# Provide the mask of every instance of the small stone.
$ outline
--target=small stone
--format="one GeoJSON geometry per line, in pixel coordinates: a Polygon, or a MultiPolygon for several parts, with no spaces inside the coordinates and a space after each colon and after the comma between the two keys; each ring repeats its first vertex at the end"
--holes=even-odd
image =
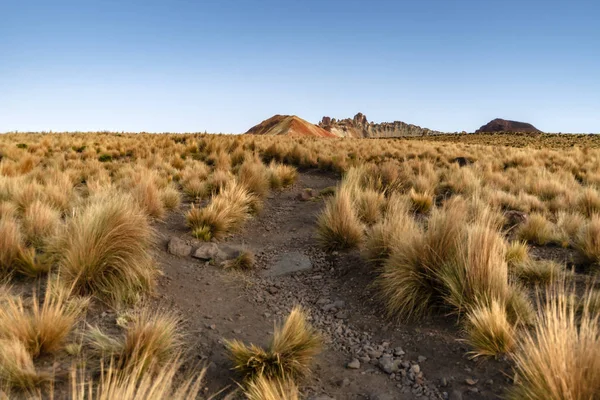
{"type": "Polygon", "coordinates": [[[463,400],[463,397],[461,392],[457,390],[453,390],[449,395],[448,400],[463,400]]]}
{"type": "Polygon", "coordinates": [[[352,369],[359,369],[360,367],[360,361],[356,358],[347,364],[347,368],[352,369]]]}
{"type": "Polygon", "coordinates": [[[341,383],[341,386],[344,387],[351,385],[349,384],[351,383],[349,378],[344,378],[341,383]]]}
{"type": "Polygon", "coordinates": [[[213,259],[218,258],[220,254],[220,249],[216,243],[202,243],[196,250],[192,256],[193,257],[198,259],[207,261],[213,259]]]}
{"type": "Polygon", "coordinates": [[[419,364],[413,364],[411,368],[412,370],[415,374],[419,374],[421,370],[419,364]]]}
{"type": "Polygon", "coordinates": [[[448,385],[448,381],[446,377],[442,377],[441,380],[441,386],[443,387],[447,387],[448,385]]]}
{"type": "Polygon", "coordinates": [[[391,357],[383,356],[379,361],[378,365],[382,371],[386,372],[388,374],[398,372],[398,366],[393,360],[391,357]]]}
{"type": "Polygon", "coordinates": [[[493,379],[488,379],[485,383],[486,385],[491,386],[495,383],[494,382],[493,379]]]}
{"type": "Polygon", "coordinates": [[[472,378],[467,378],[466,380],[465,378],[465,383],[471,386],[473,386],[477,384],[478,380],[470,379],[472,378]]]}
{"type": "Polygon", "coordinates": [[[418,362],[421,363],[425,362],[427,359],[427,357],[420,355],[418,357],[418,362]]]}
{"type": "Polygon", "coordinates": [[[168,252],[173,255],[181,257],[186,257],[190,255],[192,250],[192,247],[188,245],[181,239],[176,237],[172,237],[168,244],[168,252]]]}
{"type": "Polygon", "coordinates": [[[344,310],[343,310],[336,313],[335,316],[338,319],[346,319],[348,315],[348,312],[344,310]]]}
{"type": "Polygon", "coordinates": [[[401,347],[396,347],[394,350],[394,355],[397,356],[401,356],[405,355],[405,353],[401,347]]]}

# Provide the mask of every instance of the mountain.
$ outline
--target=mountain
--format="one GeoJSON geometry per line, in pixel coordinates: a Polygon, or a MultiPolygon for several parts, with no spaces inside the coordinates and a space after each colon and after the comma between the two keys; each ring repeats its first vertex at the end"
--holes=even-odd
{"type": "Polygon", "coordinates": [[[399,121],[378,123],[369,122],[364,114],[358,113],[351,120],[350,118],[339,120],[333,119],[329,117],[323,117],[318,126],[327,131],[339,137],[370,138],[397,137],[402,136],[420,136],[443,133],[418,126],[399,121]]]}
{"type": "Polygon", "coordinates": [[[313,137],[335,137],[336,135],[320,127],[298,117],[294,115],[276,115],[268,119],[249,129],[245,134],[272,135],[308,136],[313,137]]]}
{"type": "Polygon", "coordinates": [[[541,133],[541,131],[536,128],[532,125],[528,123],[521,122],[501,119],[497,118],[482,126],[474,133],[506,132],[524,132],[541,133]]]}

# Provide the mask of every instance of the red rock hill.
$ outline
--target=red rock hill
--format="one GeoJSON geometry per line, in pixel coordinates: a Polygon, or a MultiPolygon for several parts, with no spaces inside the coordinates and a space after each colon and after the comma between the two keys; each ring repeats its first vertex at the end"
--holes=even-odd
{"type": "Polygon", "coordinates": [[[532,125],[528,123],[521,122],[501,119],[497,118],[484,125],[475,132],[476,133],[501,132],[525,132],[540,133],[541,131],[536,128],[532,125]]]}
{"type": "Polygon", "coordinates": [[[335,135],[305,120],[293,115],[276,115],[268,119],[249,129],[245,134],[272,135],[307,136],[314,137],[335,137],[335,135]]]}

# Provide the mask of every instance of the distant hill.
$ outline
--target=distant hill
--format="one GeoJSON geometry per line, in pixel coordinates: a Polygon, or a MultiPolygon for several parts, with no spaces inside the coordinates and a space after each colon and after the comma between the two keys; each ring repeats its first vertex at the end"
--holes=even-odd
{"type": "Polygon", "coordinates": [[[370,138],[401,137],[399,136],[420,136],[443,133],[400,121],[377,123],[369,122],[364,114],[358,113],[351,120],[350,118],[339,120],[324,116],[318,125],[325,130],[339,137],[370,138]]]}
{"type": "Polygon", "coordinates": [[[272,135],[307,136],[312,137],[335,137],[336,135],[322,128],[294,115],[276,115],[268,119],[249,129],[245,134],[272,135]]]}
{"type": "Polygon", "coordinates": [[[508,132],[524,132],[541,133],[541,131],[536,128],[531,124],[523,122],[514,121],[497,118],[482,126],[474,133],[508,132]]]}

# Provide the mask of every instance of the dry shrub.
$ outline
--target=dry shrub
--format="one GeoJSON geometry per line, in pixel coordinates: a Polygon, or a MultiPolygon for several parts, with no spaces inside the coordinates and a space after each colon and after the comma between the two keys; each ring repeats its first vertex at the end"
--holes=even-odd
{"type": "Polygon", "coordinates": [[[518,229],[516,233],[519,239],[539,245],[545,245],[552,242],[556,238],[553,224],[547,220],[545,216],[539,213],[532,213],[529,217],[518,229]]]}
{"type": "Polygon", "coordinates": [[[259,377],[283,379],[306,376],[310,373],[310,365],[314,356],[321,350],[321,336],[308,322],[305,313],[301,307],[295,307],[291,312],[282,326],[276,326],[272,341],[266,350],[252,344],[248,346],[237,340],[227,341],[226,345],[230,351],[234,366],[245,378],[249,380],[259,377]]]}
{"type": "Polygon", "coordinates": [[[35,387],[47,380],[45,376],[37,373],[31,356],[22,342],[16,339],[0,339],[0,398],[4,390],[9,390],[12,388],[28,391],[32,391],[35,387]]]}
{"type": "Polygon", "coordinates": [[[580,214],[562,211],[557,213],[557,239],[562,247],[568,247],[574,243],[580,231],[581,227],[585,225],[586,219],[580,214]]]}
{"type": "Polygon", "coordinates": [[[181,203],[181,195],[179,191],[175,187],[171,186],[167,186],[166,188],[161,191],[160,196],[162,202],[165,209],[169,210],[173,210],[178,209],[181,203]]]}
{"type": "Polygon", "coordinates": [[[598,265],[600,261],[600,215],[594,214],[581,229],[575,241],[575,248],[580,256],[587,264],[598,265]]]}
{"type": "Polygon", "coordinates": [[[288,379],[285,380],[268,378],[262,375],[250,381],[246,385],[244,389],[244,394],[248,400],[300,400],[298,389],[294,382],[288,379]]]}
{"type": "Polygon", "coordinates": [[[36,357],[41,354],[55,352],[61,349],[67,336],[73,328],[87,303],[85,302],[75,304],[68,301],[68,293],[61,291],[55,292],[49,290],[40,306],[37,296],[33,296],[31,307],[25,306],[21,297],[9,297],[0,311],[0,336],[7,339],[20,341],[25,347],[31,356],[36,357]]]}
{"type": "MultiPolygon", "coordinates": [[[[576,318],[577,305],[569,300],[572,294],[563,285],[559,285],[548,293],[534,324],[534,332],[524,332],[524,336],[520,341],[513,356],[517,378],[509,396],[514,399],[594,399],[600,392],[600,332],[599,315],[590,313],[588,307],[584,306],[581,316],[576,318]]],[[[589,292],[584,296],[589,298],[589,292]]]]}
{"type": "Polygon", "coordinates": [[[162,312],[153,312],[148,309],[144,309],[132,317],[131,323],[126,326],[124,335],[119,338],[110,337],[97,328],[92,328],[87,334],[90,345],[100,354],[113,360],[114,367],[132,373],[143,373],[150,371],[156,372],[162,367],[173,361],[181,344],[181,335],[177,332],[178,326],[176,316],[162,312]]]}
{"type": "Polygon", "coordinates": [[[265,197],[268,193],[270,186],[269,172],[262,162],[256,160],[252,161],[246,160],[241,166],[238,172],[238,181],[243,186],[251,193],[261,198],[265,197]]]}
{"type": "Polygon", "coordinates": [[[148,292],[154,288],[157,273],[150,255],[150,247],[153,241],[154,233],[144,212],[128,197],[121,195],[108,198],[100,197],[94,200],[84,208],[78,211],[67,223],[65,228],[53,243],[51,247],[56,259],[60,275],[66,285],[73,288],[74,293],[82,295],[94,295],[115,305],[132,302],[138,299],[140,294],[148,292]]]}
{"type": "Polygon", "coordinates": [[[352,195],[350,191],[343,186],[336,191],[335,195],[326,200],[325,208],[318,218],[317,225],[317,235],[322,247],[328,250],[336,250],[347,249],[356,247],[361,243],[364,233],[364,227],[357,215],[353,205],[352,195]]]}
{"type": "Polygon", "coordinates": [[[36,254],[34,249],[25,247],[24,240],[20,227],[15,218],[0,218],[0,278],[12,275],[14,273],[30,277],[36,277],[49,271],[49,264],[36,259],[36,254]]]}
{"type": "Polygon", "coordinates": [[[506,305],[501,301],[493,298],[488,304],[479,304],[472,308],[467,314],[466,330],[467,338],[467,343],[475,349],[470,352],[473,358],[484,356],[493,357],[509,353],[513,350],[516,344],[516,333],[515,328],[509,320],[506,309],[506,305]]]}

